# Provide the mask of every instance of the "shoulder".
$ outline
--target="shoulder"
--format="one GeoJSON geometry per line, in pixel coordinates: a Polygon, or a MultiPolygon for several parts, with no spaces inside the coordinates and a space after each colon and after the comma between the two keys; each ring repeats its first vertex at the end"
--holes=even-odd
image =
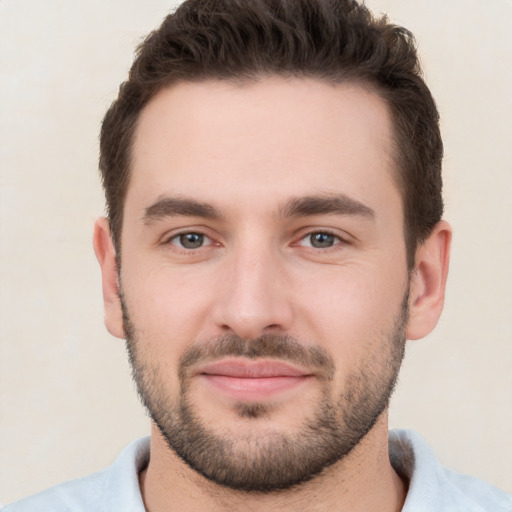
{"type": "Polygon", "coordinates": [[[149,458],[149,438],[142,438],[128,445],[109,468],[80,479],[70,481],[56,486],[2,508],[1,512],[115,512],[121,510],[125,512],[143,512],[144,510],[138,484],[138,473],[146,465],[149,458]]]}
{"type": "Polygon", "coordinates": [[[103,510],[100,505],[104,491],[108,471],[104,470],[87,477],[67,482],[56,486],[2,508],[1,512],[34,512],[38,511],[61,512],[95,510],[99,512],[103,510]]]}
{"type": "Polygon", "coordinates": [[[404,507],[402,512],[421,512],[425,511],[448,512],[512,512],[512,495],[505,492],[479,479],[458,473],[444,466],[439,462],[432,449],[418,433],[408,430],[391,431],[389,436],[391,462],[398,473],[409,479],[409,489],[404,507]]]}

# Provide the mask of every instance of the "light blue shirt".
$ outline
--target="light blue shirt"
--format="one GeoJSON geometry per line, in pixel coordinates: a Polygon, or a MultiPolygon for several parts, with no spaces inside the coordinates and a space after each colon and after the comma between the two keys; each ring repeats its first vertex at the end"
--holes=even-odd
{"type": "MultiPolygon", "coordinates": [[[[389,438],[391,462],[399,474],[409,479],[410,483],[407,497],[402,512],[512,512],[512,496],[480,480],[457,473],[441,465],[432,450],[419,434],[409,430],[396,430],[390,432],[389,438]]],[[[132,443],[123,450],[112,466],[104,470],[84,478],[62,484],[2,508],[0,512],[145,512],[138,482],[138,473],[146,466],[149,459],[149,438],[142,438],[132,443]]]]}

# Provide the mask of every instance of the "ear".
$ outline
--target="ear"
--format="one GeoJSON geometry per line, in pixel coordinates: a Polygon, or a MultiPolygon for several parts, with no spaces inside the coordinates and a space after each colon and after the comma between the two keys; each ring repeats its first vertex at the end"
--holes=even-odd
{"type": "Polygon", "coordinates": [[[407,339],[418,339],[422,338],[431,332],[437,324],[443,308],[445,292],[449,263],[450,247],[452,231],[450,225],[444,221],[440,221],[435,227],[430,236],[416,251],[415,268],[412,275],[409,302],[409,320],[406,332],[407,339]]]}
{"type": "Polygon", "coordinates": [[[105,318],[105,322],[107,329],[113,336],[124,339],[123,317],[119,295],[119,284],[115,250],[111,235],[109,223],[106,218],[100,218],[95,222],[93,241],[93,245],[96,256],[101,268],[105,318]]]}

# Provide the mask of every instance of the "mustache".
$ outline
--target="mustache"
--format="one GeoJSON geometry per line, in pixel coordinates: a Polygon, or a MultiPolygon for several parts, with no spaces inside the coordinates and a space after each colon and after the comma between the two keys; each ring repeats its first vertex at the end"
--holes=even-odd
{"type": "Polygon", "coordinates": [[[202,363],[209,362],[226,357],[245,357],[251,359],[270,358],[298,364],[312,370],[324,380],[331,380],[335,372],[334,360],[324,348],[315,345],[311,346],[301,343],[291,336],[287,335],[266,334],[250,340],[245,340],[234,334],[230,334],[191,345],[183,354],[179,362],[179,376],[181,381],[185,380],[195,365],[202,363]]]}

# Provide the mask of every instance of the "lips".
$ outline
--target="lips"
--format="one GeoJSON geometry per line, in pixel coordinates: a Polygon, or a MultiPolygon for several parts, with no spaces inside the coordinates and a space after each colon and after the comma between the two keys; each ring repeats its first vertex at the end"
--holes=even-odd
{"type": "Polygon", "coordinates": [[[260,360],[256,361],[237,358],[219,361],[205,365],[198,369],[196,375],[216,391],[235,399],[246,401],[264,400],[298,387],[314,375],[304,370],[284,362],[278,361],[260,360]]]}

